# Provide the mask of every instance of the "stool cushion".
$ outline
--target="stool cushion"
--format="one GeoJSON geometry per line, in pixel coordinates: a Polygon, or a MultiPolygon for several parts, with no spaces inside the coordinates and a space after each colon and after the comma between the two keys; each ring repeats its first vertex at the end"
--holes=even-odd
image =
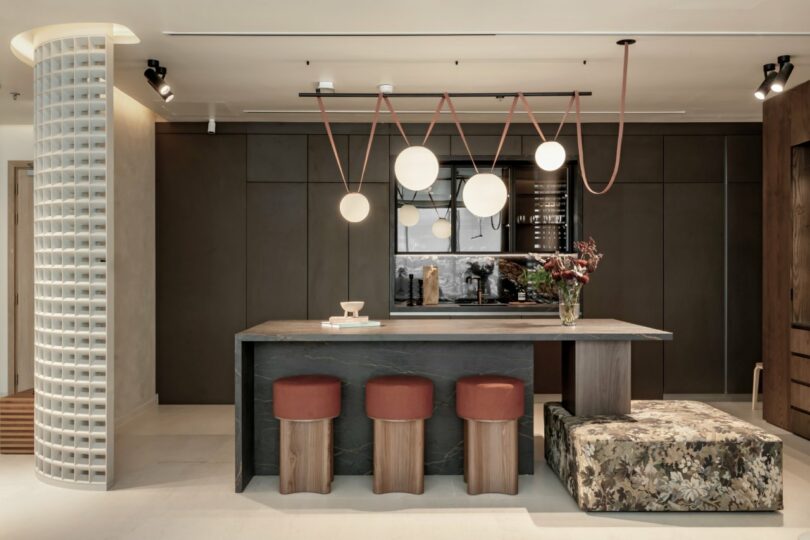
{"type": "Polygon", "coordinates": [[[458,417],[474,420],[515,420],[524,415],[524,384],[522,380],[510,377],[494,375],[479,375],[460,378],[456,384],[456,409],[458,417]]]}
{"type": "Polygon", "coordinates": [[[333,418],[339,416],[341,407],[340,400],[340,380],[332,376],[320,375],[301,375],[277,379],[273,383],[273,406],[274,416],[281,419],[294,420],[311,420],[333,418]]]}
{"type": "Polygon", "coordinates": [[[417,376],[398,375],[375,377],[366,383],[366,413],[370,418],[386,420],[412,420],[425,419],[432,416],[433,408],[433,384],[429,379],[417,376]]]}

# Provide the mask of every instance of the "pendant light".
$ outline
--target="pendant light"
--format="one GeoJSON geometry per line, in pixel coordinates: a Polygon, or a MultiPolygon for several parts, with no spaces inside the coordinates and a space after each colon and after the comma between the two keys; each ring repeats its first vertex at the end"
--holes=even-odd
{"type": "Polygon", "coordinates": [[[495,174],[491,173],[479,173],[474,175],[465,183],[462,194],[464,205],[469,212],[475,216],[482,218],[491,217],[498,213],[505,207],[508,197],[506,186],[500,177],[495,174]]]}
{"type": "Polygon", "coordinates": [[[426,189],[433,185],[438,178],[439,170],[439,162],[435,154],[430,150],[423,146],[409,146],[399,153],[395,161],[394,169],[395,175],[399,183],[407,189],[414,191],[421,191],[426,189]]]}
{"type": "Polygon", "coordinates": [[[433,224],[431,229],[434,236],[440,239],[446,239],[451,236],[452,228],[450,222],[445,218],[438,218],[433,224]]]}
{"type": "Polygon", "coordinates": [[[370,205],[368,199],[362,194],[358,192],[353,192],[345,194],[340,202],[339,209],[341,214],[348,222],[355,223],[363,221],[370,214],[370,205]]]}
{"type": "Polygon", "coordinates": [[[347,192],[342,198],[339,204],[339,212],[344,219],[351,223],[359,223],[366,219],[370,212],[370,202],[361,192],[363,181],[365,175],[379,117],[380,106],[383,99],[382,93],[378,95],[371,128],[358,186],[356,193],[351,191],[345,175],[325,108],[321,96],[316,97],[319,107],[322,119],[337,165],[340,175],[347,192]]]}
{"type": "Polygon", "coordinates": [[[398,217],[399,223],[406,227],[411,227],[416,225],[419,221],[420,217],[418,209],[414,205],[410,204],[405,204],[399,208],[398,217]]]}
{"type": "Polygon", "coordinates": [[[554,171],[558,169],[565,163],[566,157],[566,153],[564,148],[558,141],[545,141],[538,146],[535,153],[535,159],[538,166],[545,171],[554,171]]]}

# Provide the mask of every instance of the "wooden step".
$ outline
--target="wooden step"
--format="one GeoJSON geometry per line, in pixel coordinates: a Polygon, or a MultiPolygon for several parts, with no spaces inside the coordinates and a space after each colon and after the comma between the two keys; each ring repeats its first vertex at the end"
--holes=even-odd
{"type": "Polygon", "coordinates": [[[0,454],[33,454],[34,448],[34,393],[32,389],[9,396],[0,398],[0,454]]]}

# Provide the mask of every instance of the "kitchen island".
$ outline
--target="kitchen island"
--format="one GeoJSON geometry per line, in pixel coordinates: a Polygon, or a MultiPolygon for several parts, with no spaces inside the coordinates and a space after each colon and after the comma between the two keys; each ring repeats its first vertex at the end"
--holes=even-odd
{"type": "Polygon", "coordinates": [[[581,319],[575,327],[564,327],[555,319],[505,319],[437,320],[385,320],[380,327],[335,329],[322,327],[319,321],[269,321],[235,335],[236,492],[243,491],[254,475],[278,475],[279,425],[272,412],[272,380],[291,375],[322,373],[340,378],[342,382],[342,413],[334,422],[334,474],[372,474],[372,423],[364,411],[364,383],[372,377],[388,374],[414,374],[432,379],[435,389],[434,414],[425,424],[425,474],[461,474],[463,470],[463,424],[455,413],[455,380],[466,375],[489,373],[513,376],[525,381],[525,413],[519,424],[519,474],[532,474],[534,458],[533,423],[533,348],[536,341],[563,341],[563,404],[574,416],[622,415],[630,412],[630,342],[641,340],[672,340],[672,333],[610,319],[581,319]]]}

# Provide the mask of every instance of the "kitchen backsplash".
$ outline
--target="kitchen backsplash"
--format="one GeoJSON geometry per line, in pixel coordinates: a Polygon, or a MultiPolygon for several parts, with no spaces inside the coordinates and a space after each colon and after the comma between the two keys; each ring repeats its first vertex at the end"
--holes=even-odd
{"type": "Polygon", "coordinates": [[[531,290],[526,283],[526,272],[533,272],[538,263],[526,255],[395,255],[395,301],[400,302],[407,301],[409,297],[409,275],[413,275],[413,298],[419,300],[419,281],[423,276],[423,266],[436,266],[438,271],[441,302],[471,301],[477,298],[478,280],[469,278],[481,278],[483,286],[485,299],[504,302],[517,301],[519,291],[525,291],[529,299],[557,300],[550,295],[531,290]]]}

